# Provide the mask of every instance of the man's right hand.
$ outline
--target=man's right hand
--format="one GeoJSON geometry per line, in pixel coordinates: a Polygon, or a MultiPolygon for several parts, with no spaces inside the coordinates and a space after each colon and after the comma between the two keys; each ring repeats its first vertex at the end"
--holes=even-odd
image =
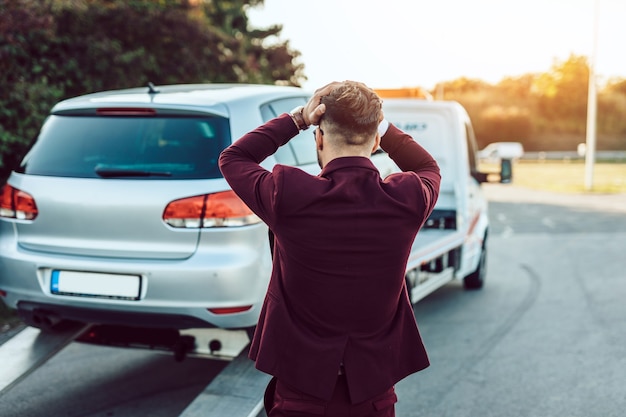
{"type": "Polygon", "coordinates": [[[320,120],[326,110],[324,104],[321,104],[321,98],[329,94],[332,90],[341,85],[341,82],[333,82],[316,90],[314,94],[304,107],[302,114],[307,125],[319,125],[320,120]]]}

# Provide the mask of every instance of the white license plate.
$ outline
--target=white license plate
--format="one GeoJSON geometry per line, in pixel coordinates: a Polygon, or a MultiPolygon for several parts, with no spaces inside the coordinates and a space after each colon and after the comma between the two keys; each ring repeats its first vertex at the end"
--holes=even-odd
{"type": "Polygon", "coordinates": [[[112,298],[119,299],[138,300],[140,296],[141,286],[141,277],[136,275],[128,275],[96,273],[73,271],[65,271],[53,270],[51,277],[51,294],[90,297],[112,298]]]}

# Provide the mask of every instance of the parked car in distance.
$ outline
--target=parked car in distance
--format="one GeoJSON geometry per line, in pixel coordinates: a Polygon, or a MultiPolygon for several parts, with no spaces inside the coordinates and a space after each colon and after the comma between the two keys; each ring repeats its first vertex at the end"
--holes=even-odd
{"type": "Polygon", "coordinates": [[[523,145],[518,142],[495,142],[489,144],[483,149],[479,151],[479,158],[488,162],[499,162],[504,159],[513,160],[521,158],[524,154],[523,145]]]}
{"type": "MultiPolygon", "coordinates": [[[[296,87],[231,84],[209,84],[150,87],[96,93],[62,101],[53,107],[35,143],[19,167],[0,190],[0,296],[29,325],[52,331],[58,323],[69,320],[87,323],[178,329],[211,327],[248,329],[256,325],[272,269],[267,228],[234,194],[218,170],[217,160],[220,152],[238,138],[268,120],[306,103],[309,93],[296,87]]],[[[268,168],[277,163],[298,166],[310,173],[319,173],[315,148],[310,132],[302,132],[262,163],[268,168]]],[[[385,176],[395,168],[384,161],[379,167],[385,176]]]]}
{"type": "Polygon", "coordinates": [[[512,181],[513,173],[512,166],[513,162],[521,158],[524,154],[523,145],[518,142],[495,142],[489,144],[482,150],[478,153],[480,160],[489,163],[500,163],[500,182],[505,183],[509,183],[512,181]]]}

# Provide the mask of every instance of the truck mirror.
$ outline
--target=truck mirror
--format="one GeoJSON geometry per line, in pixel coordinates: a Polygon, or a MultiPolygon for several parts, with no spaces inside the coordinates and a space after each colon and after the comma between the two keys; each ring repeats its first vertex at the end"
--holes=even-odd
{"type": "Polygon", "coordinates": [[[502,158],[501,161],[500,182],[503,183],[510,183],[512,180],[512,160],[510,159],[506,159],[502,158]]]}

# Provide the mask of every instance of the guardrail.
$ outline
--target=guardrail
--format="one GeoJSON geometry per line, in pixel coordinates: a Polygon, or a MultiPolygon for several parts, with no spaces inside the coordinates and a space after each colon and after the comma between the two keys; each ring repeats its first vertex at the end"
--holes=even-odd
{"type": "MultiPolygon", "coordinates": [[[[585,160],[585,156],[580,154],[576,151],[550,151],[548,152],[525,152],[523,156],[519,159],[524,160],[539,160],[537,161],[548,160],[553,161],[558,160],[573,161],[578,160],[582,161],[585,160]]],[[[626,150],[621,151],[596,151],[595,156],[596,161],[600,162],[605,161],[611,161],[626,162],[626,150]]]]}

